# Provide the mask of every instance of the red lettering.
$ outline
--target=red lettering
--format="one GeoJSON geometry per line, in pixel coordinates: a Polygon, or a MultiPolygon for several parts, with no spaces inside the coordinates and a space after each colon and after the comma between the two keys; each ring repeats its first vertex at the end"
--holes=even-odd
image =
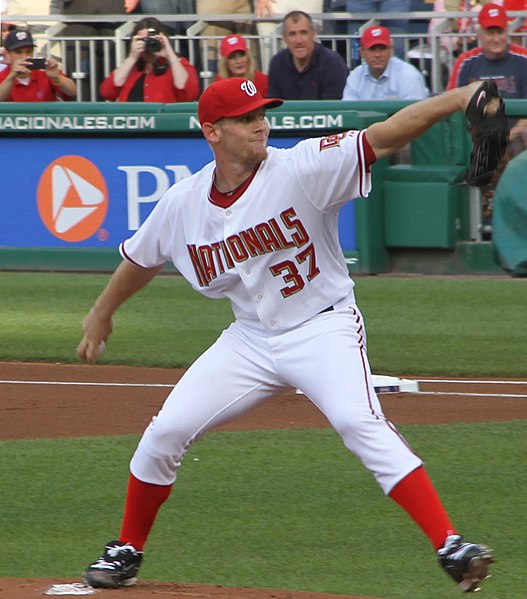
{"type": "Polygon", "coordinates": [[[270,218],[269,223],[275,233],[281,244],[283,248],[291,248],[296,246],[292,241],[286,239],[278,223],[275,218],[270,218]]]}
{"type": "Polygon", "coordinates": [[[301,264],[307,260],[309,269],[307,277],[308,281],[310,281],[318,275],[320,271],[317,265],[316,260],[314,244],[311,243],[295,257],[298,263],[301,264]]]}
{"type": "Polygon", "coordinates": [[[347,132],[343,133],[335,134],[325,137],[320,140],[320,151],[334,147],[339,146],[341,139],[343,139],[347,136],[347,132]]]}
{"type": "Polygon", "coordinates": [[[297,216],[295,211],[293,207],[292,207],[282,212],[280,216],[285,225],[287,229],[294,229],[298,232],[292,233],[291,237],[296,246],[297,247],[301,247],[306,244],[309,240],[309,236],[301,221],[297,218],[298,219],[292,218],[297,216]]]}
{"type": "Polygon", "coordinates": [[[219,243],[215,242],[211,244],[212,249],[216,258],[220,274],[224,274],[225,270],[221,256],[221,247],[219,243]]]}
{"type": "Polygon", "coordinates": [[[244,243],[249,253],[253,257],[260,255],[267,253],[265,249],[262,245],[262,243],[256,234],[255,230],[252,228],[246,229],[248,230],[240,232],[240,236],[244,243]]]}
{"type": "Polygon", "coordinates": [[[220,246],[223,251],[224,256],[227,264],[227,266],[229,269],[234,267],[234,262],[230,254],[229,250],[224,241],[220,241],[220,246]]]}
{"type": "Polygon", "coordinates": [[[248,253],[242,241],[238,235],[232,235],[226,239],[226,243],[230,250],[232,256],[236,262],[242,262],[248,259],[249,257],[248,253]]]}
{"type": "Polygon", "coordinates": [[[206,279],[208,283],[213,279],[217,278],[217,273],[215,268],[214,263],[212,248],[208,245],[204,245],[199,247],[199,253],[201,262],[206,279]]]}
{"type": "Polygon", "coordinates": [[[270,267],[270,270],[273,276],[282,276],[285,283],[289,283],[291,284],[280,289],[282,296],[286,298],[300,291],[304,288],[305,284],[300,274],[296,265],[291,260],[286,260],[270,267]]]}
{"type": "Polygon", "coordinates": [[[188,252],[196,274],[198,282],[200,286],[208,286],[208,282],[206,281],[206,277],[196,249],[196,247],[193,243],[193,245],[187,245],[188,252]]]}
{"type": "Polygon", "coordinates": [[[261,223],[256,225],[255,229],[259,236],[265,248],[268,253],[282,249],[280,242],[271,228],[268,223],[261,223]]]}

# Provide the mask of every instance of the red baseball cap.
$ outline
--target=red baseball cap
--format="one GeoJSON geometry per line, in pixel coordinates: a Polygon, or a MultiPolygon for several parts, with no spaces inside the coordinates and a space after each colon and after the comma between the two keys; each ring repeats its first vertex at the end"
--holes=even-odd
{"type": "Polygon", "coordinates": [[[506,10],[502,6],[493,3],[489,3],[484,6],[479,13],[478,17],[478,21],[481,28],[486,29],[493,27],[496,27],[502,29],[506,29],[508,25],[506,10]]]}
{"type": "Polygon", "coordinates": [[[363,47],[367,49],[373,46],[377,45],[392,46],[391,36],[389,31],[386,27],[380,26],[372,26],[363,31],[361,37],[360,42],[363,47]]]}
{"type": "Polygon", "coordinates": [[[214,123],[222,118],[235,117],[243,115],[262,107],[275,108],[282,104],[284,100],[277,98],[264,98],[251,80],[240,78],[227,78],[214,82],[208,86],[201,96],[198,103],[198,115],[200,123],[214,123]]]}
{"type": "Polygon", "coordinates": [[[225,57],[229,57],[233,52],[238,51],[248,52],[248,48],[244,38],[238,35],[228,35],[222,39],[221,43],[220,48],[221,55],[225,57]]]}

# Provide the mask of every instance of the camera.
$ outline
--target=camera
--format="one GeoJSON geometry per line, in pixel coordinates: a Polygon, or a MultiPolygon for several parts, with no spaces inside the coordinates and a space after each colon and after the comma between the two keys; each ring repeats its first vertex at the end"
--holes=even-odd
{"type": "Polygon", "coordinates": [[[46,59],[44,58],[28,58],[27,61],[26,67],[30,70],[41,70],[45,69],[46,63],[46,59]]]}
{"type": "Polygon", "coordinates": [[[149,29],[147,37],[142,38],[145,44],[145,52],[158,52],[161,50],[162,46],[160,41],[154,37],[156,33],[155,29],[149,29]]]}

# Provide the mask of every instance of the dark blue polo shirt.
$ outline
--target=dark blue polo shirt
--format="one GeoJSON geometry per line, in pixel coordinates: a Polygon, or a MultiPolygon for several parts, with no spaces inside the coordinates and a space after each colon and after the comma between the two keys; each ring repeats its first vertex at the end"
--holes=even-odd
{"type": "Polygon", "coordinates": [[[483,55],[483,50],[479,47],[468,51],[459,56],[453,69],[448,85],[449,89],[466,85],[473,81],[491,79],[495,82],[503,99],[522,99],[527,98],[527,50],[511,43],[504,57],[496,60],[491,60],[483,55]]]}
{"type": "Polygon", "coordinates": [[[300,72],[295,67],[291,53],[288,49],[281,50],[272,59],[270,64],[267,96],[282,98],[286,100],[294,100],[341,99],[349,70],[341,56],[336,52],[316,43],[310,63],[304,71],[300,72]]]}

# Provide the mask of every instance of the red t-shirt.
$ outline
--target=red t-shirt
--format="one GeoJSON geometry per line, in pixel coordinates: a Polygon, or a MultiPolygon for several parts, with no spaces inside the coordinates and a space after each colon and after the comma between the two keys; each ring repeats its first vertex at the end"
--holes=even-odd
{"type": "Polygon", "coordinates": [[[189,75],[185,86],[182,90],[175,87],[172,72],[170,67],[162,74],[156,75],[153,71],[146,73],[134,66],[123,86],[116,86],[113,72],[101,83],[100,92],[104,99],[127,103],[130,92],[139,79],[144,75],[143,94],[143,101],[165,103],[188,102],[196,100],[199,94],[199,83],[196,69],[186,58],[180,57],[181,63],[189,75]]]}
{"type": "MultiPolygon", "coordinates": [[[[43,70],[33,70],[29,78],[23,82],[19,80],[15,80],[10,93],[6,101],[17,102],[42,102],[57,101],[59,98],[63,100],[73,100],[74,97],[69,96],[60,91],[59,86],[54,84],[43,70]]],[[[4,81],[11,71],[11,67],[9,66],[0,73],[0,84],[4,81]]],[[[63,72],[59,73],[64,76],[63,72]]]]}

